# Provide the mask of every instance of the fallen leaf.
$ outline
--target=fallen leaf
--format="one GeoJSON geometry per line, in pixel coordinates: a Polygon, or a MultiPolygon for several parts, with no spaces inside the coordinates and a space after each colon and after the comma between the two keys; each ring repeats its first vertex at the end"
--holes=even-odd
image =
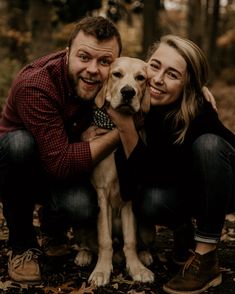
{"type": "Polygon", "coordinates": [[[118,287],[118,283],[114,283],[113,285],[112,283],[112,287],[117,290],[119,286],[118,287]]]}
{"type": "Polygon", "coordinates": [[[137,292],[135,290],[131,290],[126,293],[131,294],[145,294],[145,291],[137,292]]]}
{"type": "Polygon", "coordinates": [[[94,294],[94,293],[93,289],[94,291],[96,287],[92,284],[90,286],[86,287],[86,283],[84,282],[83,282],[81,287],[78,290],[76,289],[69,293],[72,294],[83,294],[87,293],[94,294]]]}
{"type": "Polygon", "coordinates": [[[122,273],[112,279],[112,281],[118,283],[122,284],[123,283],[131,285],[135,283],[134,281],[125,279],[122,274],[122,273]]]}
{"type": "Polygon", "coordinates": [[[230,214],[226,215],[226,220],[230,222],[235,222],[235,214],[230,214]]]}
{"type": "Polygon", "coordinates": [[[7,288],[11,287],[11,281],[6,281],[4,282],[0,281],[0,289],[3,290],[7,290],[7,288]]]}

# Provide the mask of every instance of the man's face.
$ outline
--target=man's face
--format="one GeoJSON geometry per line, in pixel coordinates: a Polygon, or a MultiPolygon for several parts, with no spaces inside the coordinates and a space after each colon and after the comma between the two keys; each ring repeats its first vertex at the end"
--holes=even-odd
{"type": "Polygon", "coordinates": [[[74,85],[75,90],[77,94],[81,99],[88,100],[92,100],[96,95],[102,86],[105,80],[108,76],[110,64],[118,57],[119,53],[119,49],[118,42],[116,38],[100,42],[93,36],[85,34],[83,31],[80,31],[74,40],[70,49],[67,53],[67,59],[69,75],[74,85]]]}

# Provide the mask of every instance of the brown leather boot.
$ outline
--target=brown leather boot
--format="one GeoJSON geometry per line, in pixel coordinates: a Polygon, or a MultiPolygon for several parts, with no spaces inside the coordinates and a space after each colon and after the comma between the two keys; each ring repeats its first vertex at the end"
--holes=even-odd
{"type": "Polygon", "coordinates": [[[24,283],[40,283],[41,279],[41,274],[40,270],[39,257],[43,253],[41,251],[35,248],[31,248],[21,253],[16,253],[12,251],[11,251],[9,255],[8,266],[8,273],[11,279],[17,282],[24,283]]]}
{"type": "Polygon", "coordinates": [[[167,283],[163,286],[163,290],[167,293],[174,294],[197,294],[201,293],[205,291],[210,287],[214,287],[218,285],[222,282],[222,276],[220,272],[219,264],[216,249],[206,254],[201,255],[197,253],[193,253],[184,266],[175,277],[174,277],[167,283]]]}

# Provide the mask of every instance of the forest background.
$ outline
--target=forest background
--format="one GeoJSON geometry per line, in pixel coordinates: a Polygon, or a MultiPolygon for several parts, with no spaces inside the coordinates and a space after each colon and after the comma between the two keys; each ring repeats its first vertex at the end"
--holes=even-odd
{"type": "MultiPolygon", "coordinates": [[[[221,119],[227,127],[235,133],[235,0],[0,0],[0,112],[4,105],[12,82],[18,71],[26,64],[43,55],[65,48],[70,33],[76,21],[84,15],[100,15],[108,17],[115,22],[120,31],[123,42],[123,54],[144,59],[149,46],[162,35],[170,33],[186,37],[198,44],[204,51],[208,59],[211,70],[211,78],[208,86],[214,95],[217,103],[218,113],[221,119]]],[[[61,264],[53,263],[43,285],[38,288],[26,289],[9,281],[7,271],[8,250],[6,243],[8,231],[2,212],[2,206],[0,202],[0,293],[71,293],[75,294],[94,293],[92,288],[84,286],[90,271],[78,271],[74,264],[72,259],[61,264]],[[60,269],[59,273],[54,269],[60,269]]],[[[220,251],[224,283],[216,290],[213,289],[207,293],[222,294],[234,293],[235,272],[234,265],[235,227],[235,215],[230,215],[230,218],[226,218],[226,224],[222,235],[220,251]]],[[[158,277],[153,285],[134,286],[132,281],[127,280],[121,269],[115,269],[112,283],[105,288],[95,293],[150,293],[162,293],[161,286],[168,277],[169,268],[155,262],[153,270],[158,277]]],[[[166,231],[158,235],[157,254],[159,261],[163,259],[161,251],[166,253],[172,245],[171,235],[166,231]]]]}
{"type": "Polygon", "coordinates": [[[69,34],[75,22],[84,15],[102,15],[108,17],[114,21],[120,30],[124,46],[123,54],[144,59],[149,46],[162,35],[171,33],[187,37],[197,43],[204,51],[208,59],[211,69],[211,79],[208,85],[216,98],[219,115],[226,126],[235,133],[235,7],[235,0],[229,0],[0,0],[0,56],[1,60],[0,67],[0,111],[4,103],[12,82],[16,74],[22,66],[31,61],[48,53],[65,48],[69,34]]]}
{"type": "Polygon", "coordinates": [[[16,74],[23,65],[43,55],[66,47],[69,34],[75,22],[84,15],[102,15],[108,17],[114,21],[120,30],[123,42],[123,54],[144,59],[149,46],[162,35],[170,33],[187,37],[197,43],[204,51],[208,59],[211,69],[211,79],[208,86],[216,97],[219,115],[228,128],[235,132],[235,7],[235,0],[229,0],[0,0],[0,56],[1,60],[0,67],[0,111],[3,106],[12,82],[16,74]]]}

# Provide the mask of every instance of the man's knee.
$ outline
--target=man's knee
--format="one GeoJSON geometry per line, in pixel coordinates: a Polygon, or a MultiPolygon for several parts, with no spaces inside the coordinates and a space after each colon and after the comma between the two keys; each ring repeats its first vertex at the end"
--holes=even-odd
{"type": "Polygon", "coordinates": [[[97,218],[98,212],[99,211],[98,207],[98,203],[96,191],[94,190],[92,186],[86,186],[82,187],[77,187],[71,188],[65,198],[64,202],[63,209],[66,210],[66,214],[68,215],[72,222],[79,222],[77,223],[83,222],[90,221],[97,218]]]}
{"type": "Polygon", "coordinates": [[[35,142],[31,134],[28,132],[24,130],[20,130],[12,132],[11,132],[7,134],[4,141],[2,146],[5,150],[7,158],[8,158],[9,162],[18,163],[29,161],[35,156],[35,142]]]}

